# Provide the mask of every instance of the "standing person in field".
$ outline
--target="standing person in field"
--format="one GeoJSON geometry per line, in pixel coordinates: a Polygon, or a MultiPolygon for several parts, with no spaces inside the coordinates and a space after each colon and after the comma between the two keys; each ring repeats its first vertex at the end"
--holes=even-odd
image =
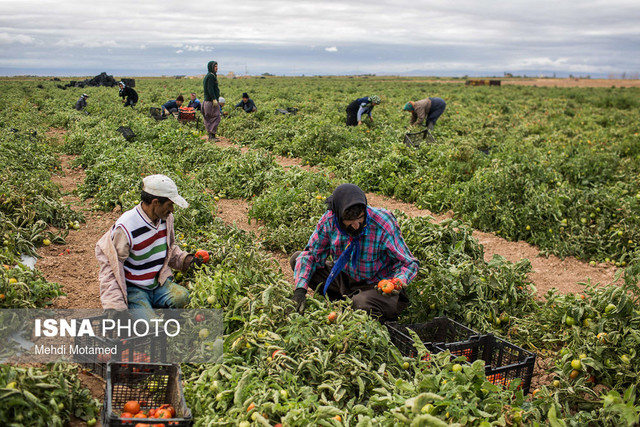
{"type": "Polygon", "coordinates": [[[250,97],[249,99],[249,96],[246,92],[242,94],[242,99],[239,103],[235,105],[235,108],[241,108],[247,113],[256,112],[257,108],[254,102],[250,97]]]}
{"type": "Polygon", "coordinates": [[[404,286],[414,278],[418,271],[418,261],[411,253],[403,239],[395,217],[385,209],[368,207],[365,193],[355,184],[341,184],[326,201],[328,210],[320,219],[305,249],[294,253],[290,259],[296,285],[292,298],[300,315],[304,311],[307,289],[318,286],[316,291],[327,295],[330,300],[350,298],[355,309],[365,310],[373,316],[386,320],[395,319],[409,303],[404,286]],[[385,279],[396,279],[401,288],[397,295],[380,295],[376,289],[378,282],[385,279]],[[333,259],[333,263],[327,262],[328,255],[333,259]]]}
{"type": "Polygon", "coordinates": [[[362,115],[367,114],[373,123],[372,114],[372,110],[375,105],[379,105],[381,101],[380,97],[376,95],[357,99],[349,104],[346,109],[347,116],[346,121],[346,126],[354,126],[362,124],[362,115]]]}
{"type": "Polygon", "coordinates": [[[181,107],[184,101],[184,96],[180,95],[174,100],[169,100],[164,104],[161,106],[162,116],[165,116],[169,114],[177,113],[179,108],[181,107]]]}
{"type": "Polygon", "coordinates": [[[432,97],[416,101],[408,101],[403,108],[404,111],[411,111],[411,119],[410,124],[411,126],[422,125],[426,118],[428,130],[433,130],[438,118],[442,115],[447,105],[443,99],[436,97],[432,97]]]}
{"type": "Polygon", "coordinates": [[[74,107],[76,110],[81,111],[85,108],[87,107],[87,103],[88,95],[85,93],[82,94],[82,95],[77,101],[74,107]]]}
{"type": "Polygon", "coordinates": [[[134,107],[138,100],[138,95],[136,91],[132,87],[126,86],[124,82],[120,81],[119,84],[119,96],[122,97],[122,101],[125,107],[129,106],[134,107]]]}
{"type": "Polygon", "coordinates": [[[154,317],[153,308],[184,308],[189,302],[188,290],[173,281],[171,268],[183,271],[187,270],[193,263],[200,264],[202,260],[181,250],[175,241],[173,212],[174,204],[186,209],[189,205],[186,200],[179,195],[176,184],[166,175],[152,175],[144,178],[140,204],[122,214],[116,222],[97,242],[95,251],[100,267],[99,276],[101,301],[104,309],[123,310],[137,310],[138,316],[147,319],[154,317]]]}
{"type": "Polygon", "coordinates": [[[203,81],[204,91],[204,101],[202,108],[203,120],[208,133],[209,141],[218,141],[216,135],[218,126],[221,118],[219,104],[218,100],[220,96],[220,91],[218,85],[217,75],[218,65],[216,61],[210,61],[207,66],[208,72],[203,81]]]}

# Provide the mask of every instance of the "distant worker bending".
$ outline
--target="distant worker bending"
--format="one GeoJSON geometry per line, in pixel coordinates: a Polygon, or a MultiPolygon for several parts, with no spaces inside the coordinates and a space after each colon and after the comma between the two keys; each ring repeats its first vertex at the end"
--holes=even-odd
{"type": "Polygon", "coordinates": [[[437,97],[432,97],[416,101],[408,101],[403,108],[404,111],[410,111],[412,115],[410,123],[411,126],[422,125],[426,118],[426,123],[429,130],[433,130],[436,122],[445,110],[446,104],[444,100],[437,97]]]}
{"type": "Polygon", "coordinates": [[[380,104],[381,100],[379,96],[375,95],[371,96],[357,99],[349,104],[346,109],[347,116],[346,121],[346,126],[354,126],[362,124],[362,115],[367,114],[373,123],[372,113],[373,107],[380,104]]]}
{"type": "Polygon", "coordinates": [[[242,108],[246,113],[255,112],[257,111],[257,108],[254,102],[250,97],[249,99],[249,96],[246,92],[242,94],[242,99],[239,103],[235,105],[235,108],[242,108]]]}
{"type": "Polygon", "coordinates": [[[169,114],[177,113],[179,108],[181,107],[184,101],[184,96],[180,95],[174,100],[169,100],[164,104],[163,104],[161,108],[162,110],[162,116],[165,116],[169,114]]]}
{"type": "Polygon", "coordinates": [[[87,103],[88,95],[85,93],[84,92],[80,98],[79,98],[74,107],[76,110],[81,111],[87,107],[87,103]]]}
{"type": "Polygon", "coordinates": [[[122,97],[122,101],[124,105],[124,107],[129,106],[134,107],[138,100],[138,95],[136,91],[130,86],[126,86],[124,82],[120,81],[119,84],[119,96],[122,97]]]}

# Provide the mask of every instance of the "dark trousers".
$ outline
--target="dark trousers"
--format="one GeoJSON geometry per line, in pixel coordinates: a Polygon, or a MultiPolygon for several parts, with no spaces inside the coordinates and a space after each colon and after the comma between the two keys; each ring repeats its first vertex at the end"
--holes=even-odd
{"type": "Polygon", "coordinates": [[[429,98],[431,101],[431,105],[427,119],[427,125],[431,123],[435,124],[440,116],[444,113],[446,106],[446,102],[440,98],[435,97],[429,98]]]}
{"type": "MultiPolygon", "coordinates": [[[[356,281],[343,271],[338,274],[328,288],[326,294],[329,300],[333,301],[348,298],[352,300],[354,309],[360,309],[368,312],[371,316],[379,318],[382,320],[395,320],[403,309],[407,306],[409,301],[404,290],[398,295],[387,296],[381,294],[375,289],[375,285],[362,281],[360,282],[356,281]]],[[[333,263],[326,262],[324,268],[320,268],[316,269],[309,282],[311,288],[318,292],[322,293],[326,280],[330,274],[333,263]]],[[[290,263],[292,270],[295,270],[296,260],[302,251],[297,251],[290,257],[290,263]]]]}
{"type": "Polygon", "coordinates": [[[346,125],[349,126],[357,126],[358,122],[357,117],[357,113],[359,109],[359,105],[357,101],[357,100],[349,104],[349,105],[346,109],[347,116],[346,121],[346,125]]]}
{"type": "Polygon", "coordinates": [[[133,107],[135,106],[136,102],[129,98],[128,97],[124,104],[124,107],[130,106],[133,107]]]}

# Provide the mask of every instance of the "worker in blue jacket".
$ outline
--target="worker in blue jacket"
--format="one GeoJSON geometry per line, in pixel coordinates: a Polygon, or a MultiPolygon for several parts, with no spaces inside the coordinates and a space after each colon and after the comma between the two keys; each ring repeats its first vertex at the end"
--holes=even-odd
{"type": "Polygon", "coordinates": [[[349,104],[346,110],[347,114],[346,123],[347,126],[354,126],[362,124],[362,115],[367,114],[373,123],[372,114],[372,110],[375,105],[379,105],[381,101],[380,97],[376,95],[372,95],[370,96],[357,99],[349,104]]]}

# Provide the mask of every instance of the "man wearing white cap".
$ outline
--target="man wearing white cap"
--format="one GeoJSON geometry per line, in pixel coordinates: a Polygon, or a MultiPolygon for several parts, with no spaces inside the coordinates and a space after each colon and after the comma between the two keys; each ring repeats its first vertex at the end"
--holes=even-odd
{"type": "Polygon", "coordinates": [[[181,250],[175,241],[173,210],[175,205],[185,208],[189,206],[186,200],[178,194],[178,190],[175,182],[165,175],[152,175],[144,178],[140,204],[123,214],[110,229],[97,241],[95,252],[100,265],[99,277],[101,301],[104,309],[124,310],[131,309],[140,310],[146,318],[154,317],[153,308],[183,308],[189,303],[188,289],[174,283],[171,268],[183,271],[187,270],[194,261],[193,255],[181,250]]]}

